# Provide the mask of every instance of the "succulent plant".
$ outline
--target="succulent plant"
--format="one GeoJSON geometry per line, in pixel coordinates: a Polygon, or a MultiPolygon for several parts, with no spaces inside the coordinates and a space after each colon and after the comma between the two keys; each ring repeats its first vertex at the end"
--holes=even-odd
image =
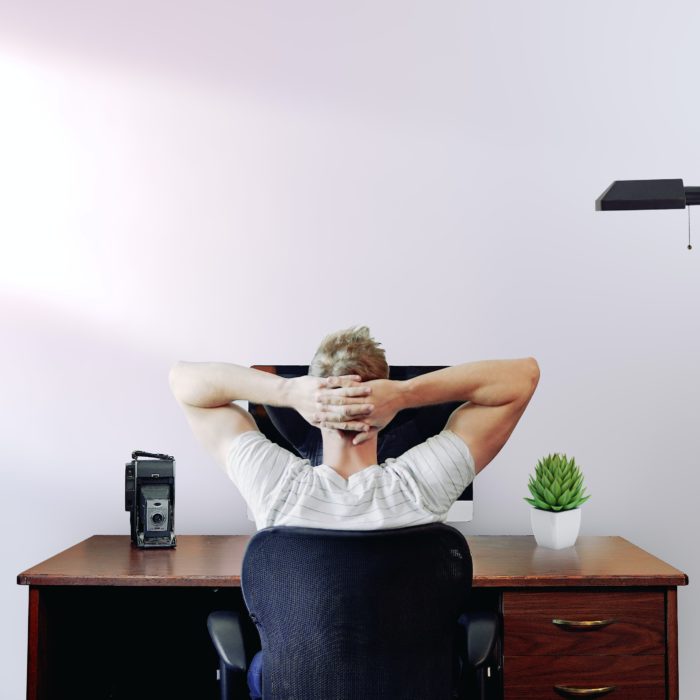
{"type": "Polygon", "coordinates": [[[589,499],[590,495],[583,496],[584,487],[582,486],[583,476],[574,459],[568,460],[566,456],[557,453],[549,455],[539,461],[535,469],[535,478],[530,477],[528,486],[533,498],[524,498],[528,503],[540,510],[555,511],[564,511],[576,508],[589,499]]]}

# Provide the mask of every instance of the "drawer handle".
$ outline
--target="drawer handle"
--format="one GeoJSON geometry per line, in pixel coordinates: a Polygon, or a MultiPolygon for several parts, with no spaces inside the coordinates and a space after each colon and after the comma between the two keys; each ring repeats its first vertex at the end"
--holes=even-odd
{"type": "Polygon", "coordinates": [[[615,622],[615,619],[614,619],[583,621],[576,621],[560,619],[554,618],[556,619],[552,619],[552,623],[561,627],[573,629],[592,629],[601,628],[615,622]]]}
{"type": "Polygon", "coordinates": [[[615,690],[616,686],[612,685],[595,688],[582,688],[560,685],[554,685],[555,689],[567,694],[572,697],[578,697],[585,696],[589,697],[597,695],[603,695],[615,690]]]}

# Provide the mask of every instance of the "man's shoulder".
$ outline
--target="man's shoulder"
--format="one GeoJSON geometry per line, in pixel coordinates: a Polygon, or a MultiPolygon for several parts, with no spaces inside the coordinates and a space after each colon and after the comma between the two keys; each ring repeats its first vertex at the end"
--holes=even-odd
{"type": "Polygon", "coordinates": [[[232,441],[226,458],[225,471],[241,490],[248,502],[260,503],[260,493],[271,491],[290,480],[301,478],[307,469],[311,469],[307,460],[273,442],[258,430],[240,434],[232,441]],[[251,489],[263,490],[253,497],[251,489]]]}
{"type": "Polygon", "coordinates": [[[265,434],[258,430],[251,430],[239,434],[230,443],[227,455],[227,461],[249,460],[258,461],[266,460],[272,457],[279,459],[285,458],[291,462],[292,460],[302,462],[306,461],[294,453],[288,450],[269,439],[265,434]]]}
{"type": "Polygon", "coordinates": [[[460,436],[448,429],[444,429],[439,433],[429,437],[424,441],[409,449],[394,461],[418,459],[444,459],[445,454],[456,450],[460,455],[469,460],[472,458],[468,446],[460,436]]]}
{"type": "Polygon", "coordinates": [[[261,441],[267,440],[266,436],[258,429],[254,429],[240,433],[231,439],[227,453],[228,458],[229,457],[238,450],[261,441]]]}

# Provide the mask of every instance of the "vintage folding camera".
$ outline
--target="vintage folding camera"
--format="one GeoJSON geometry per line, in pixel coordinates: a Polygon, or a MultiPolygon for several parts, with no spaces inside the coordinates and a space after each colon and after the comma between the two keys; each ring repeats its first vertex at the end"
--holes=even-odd
{"type": "Polygon", "coordinates": [[[130,511],[131,531],[131,539],[133,544],[141,548],[176,547],[176,538],[174,532],[175,468],[174,457],[163,454],[136,451],[132,453],[132,461],[126,464],[125,475],[125,510],[130,511]]]}

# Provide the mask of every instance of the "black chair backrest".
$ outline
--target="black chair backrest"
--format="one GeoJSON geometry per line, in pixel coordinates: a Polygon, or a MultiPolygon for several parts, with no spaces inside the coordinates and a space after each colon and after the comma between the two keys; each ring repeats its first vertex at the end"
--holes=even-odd
{"type": "Polygon", "coordinates": [[[472,583],[472,559],[465,538],[457,529],[440,523],[388,530],[350,531],[275,526],[258,531],[251,539],[243,560],[242,587],[245,602],[260,634],[263,651],[263,687],[265,700],[393,699],[437,700],[451,698],[457,619],[466,609],[472,583]]]}

